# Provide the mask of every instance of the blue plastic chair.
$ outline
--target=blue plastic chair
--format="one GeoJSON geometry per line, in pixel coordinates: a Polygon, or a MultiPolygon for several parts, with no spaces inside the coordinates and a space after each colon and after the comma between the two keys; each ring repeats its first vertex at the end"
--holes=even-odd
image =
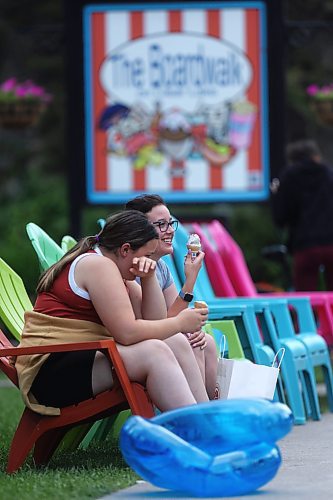
{"type": "MultiPolygon", "coordinates": [[[[265,339],[266,347],[270,347],[277,351],[283,346],[286,351],[285,358],[281,367],[283,381],[289,403],[293,410],[297,423],[303,423],[307,414],[314,419],[320,419],[319,401],[315,381],[314,369],[308,352],[304,344],[294,335],[294,339],[280,339],[273,319],[269,300],[241,298],[237,299],[227,299],[217,298],[214,293],[204,264],[197,279],[195,290],[208,302],[210,310],[218,304],[243,304],[247,306],[251,305],[254,309],[255,323],[260,316],[262,329],[269,333],[265,339]]],[[[174,257],[177,270],[183,280],[183,256],[188,238],[188,231],[180,224],[174,238],[174,257]]],[[[262,343],[260,332],[254,328],[254,323],[252,318],[251,335],[255,335],[254,344],[262,343]]],[[[286,300],[280,300],[281,307],[288,311],[288,306],[286,300]]],[[[279,309],[275,309],[275,320],[279,322],[279,309]]],[[[264,361],[254,360],[261,363],[264,361]]]]}
{"type": "MultiPolygon", "coordinates": [[[[314,369],[319,368],[322,370],[326,387],[326,392],[329,408],[333,412],[333,379],[331,362],[327,344],[323,337],[317,333],[316,322],[311,304],[309,298],[297,296],[275,297],[270,297],[265,295],[261,297],[253,298],[267,301],[276,326],[277,333],[280,340],[297,338],[305,345],[311,362],[314,369]],[[299,332],[296,332],[292,319],[291,312],[296,313],[299,332]],[[278,299],[287,300],[287,308],[282,301],[282,304],[278,299]]],[[[210,260],[214,262],[214,271],[223,270],[224,264],[218,252],[214,249],[206,235],[198,224],[194,223],[193,228],[199,235],[210,260]]],[[[202,273],[205,278],[209,281],[208,273],[202,273]]]]}
{"type": "MultiPolygon", "coordinates": [[[[280,339],[291,339],[295,337],[305,345],[313,368],[320,368],[324,376],[324,380],[326,387],[326,391],[329,408],[333,412],[333,379],[331,362],[327,344],[323,337],[317,333],[317,329],[316,322],[311,304],[309,298],[305,297],[287,295],[289,296],[271,297],[264,295],[264,296],[254,298],[267,301],[275,322],[277,332],[280,339]],[[296,313],[299,332],[295,331],[294,324],[291,318],[291,312],[296,313]],[[278,299],[287,300],[288,308],[282,303],[278,299]]],[[[198,224],[193,223],[193,228],[199,235],[210,262],[214,264],[214,271],[216,279],[220,278],[215,274],[221,272],[222,276],[226,272],[223,261],[219,253],[214,248],[207,237],[205,233],[198,224]]],[[[202,274],[205,280],[210,283],[208,274],[203,271],[202,274]]]]}
{"type": "MultiPolygon", "coordinates": [[[[256,318],[256,314],[253,305],[249,304],[245,304],[238,301],[231,303],[227,301],[222,302],[212,305],[209,301],[209,321],[213,323],[218,320],[233,320],[238,334],[245,357],[250,360],[257,363],[271,366],[275,357],[275,351],[269,346],[264,344],[260,335],[256,318]]],[[[176,287],[180,289],[182,285],[174,260],[170,255],[163,257],[171,272],[175,282],[176,287]]],[[[275,395],[273,399],[285,402],[283,387],[279,376],[275,395]]],[[[298,412],[295,407],[294,416],[298,423],[305,423],[305,415],[304,410],[298,412]]],[[[206,294],[199,291],[195,285],[194,294],[194,300],[206,299],[206,294]]]]}

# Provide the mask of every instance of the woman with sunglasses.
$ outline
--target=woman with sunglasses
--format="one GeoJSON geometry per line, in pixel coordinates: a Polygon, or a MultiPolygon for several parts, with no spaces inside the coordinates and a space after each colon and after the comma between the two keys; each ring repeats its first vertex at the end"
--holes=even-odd
{"type": "MultiPolygon", "coordinates": [[[[157,263],[156,272],[158,280],[163,292],[168,312],[168,317],[173,317],[181,311],[187,309],[193,297],[193,288],[205,254],[201,250],[195,259],[191,260],[191,251],[186,255],[184,267],[185,279],[181,290],[177,291],[175,284],[167,265],[161,258],[165,255],[172,254],[173,250],[172,242],[174,234],[178,226],[178,221],[173,220],[163,199],[158,194],[143,194],[127,202],[126,210],[136,209],[147,215],[150,222],[158,229],[159,241],[157,248],[152,257],[157,263]]],[[[215,341],[200,329],[196,332],[184,335],[174,336],[166,340],[175,354],[185,373],[193,367],[193,354],[196,360],[204,381],[209,398],[214,400],[216,384],[217,358],[215,341]],[[188,341],[184,342],[187,337],[188,341]]]]}
{"type": "MultiPolygon", "coordinates": [[[[144,384],[154,404],[162,411],[209,400],[200,374],[188,382],[173,353],[164,341],[181,331],[195,331],[203,325],[207,318],[207,309],[184,311],[172,318],[167,318],[164,299],[155,275],[156,262],[151,259],[158,245],[158,232],[142,213],[134,210],[112,215],[98,235],[85,237],[42,275],[37,286],[37,299],[33,310],[26,313],[21,346],[107,339],[112,336],[115,340],[130,380],[144,384]],[[137,276],[142,280],[141,288],[135,281],[137,276]],[[131,301],[133,296],[134,310],[131,301]]],[[[80,402],[112,387],[113,382],[112,369],[108,360],[102,352],[88,351],[77,351],[44,355],[22,356],[17,359],[16,366],[23,398],[27,406],[40,413],[57,414],[59,408],[80,402]]]]}

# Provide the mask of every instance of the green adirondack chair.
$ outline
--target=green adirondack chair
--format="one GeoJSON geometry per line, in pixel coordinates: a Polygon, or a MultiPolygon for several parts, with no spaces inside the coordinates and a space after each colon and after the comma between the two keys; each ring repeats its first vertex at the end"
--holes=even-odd
{"type": "Polygon", "coordinates": [[[33,306],[27,292],[24,284],[21,278],[4,260],[0,258],[0,316],[2,321],[12,335],[16,340],[20,340],[24,324],[24,312],[33,309],[33,306]]]}
{"type": "Polygon", "coordinates": [[[34,223],[31,222],[26,225],[26,229],[28,236],[37,255],[41,271],[43,271],[47,269],[56,262],[63,256],[65,252],[41,227],[34,223]]]}
{"type": "Polygon", "coordinates": [[[221,345],[221,338],[224,334],[225,338],[226,336],[228,357],[230,359],[245,359],[244,351],[243,350],[234,321],[232,320],[213,320],[206,324],[203,329],[206,333],[212,335],[215,341],[217,349],[218,355],[220,355],[221,345]]]}
{"type": "Polygon", "coordinates": [[[61,247],[62,249],[65,253],[75,246],[77,242],[77,240],[73,238],[73,237],[69,235],[64,235],[61,241],[61,247]]]}

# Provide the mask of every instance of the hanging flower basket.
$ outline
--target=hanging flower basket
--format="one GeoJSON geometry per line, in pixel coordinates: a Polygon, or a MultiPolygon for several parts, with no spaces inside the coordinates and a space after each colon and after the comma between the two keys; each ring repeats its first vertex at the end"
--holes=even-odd
{"type": "Polygon", "coordinates": [[[312,103],[312,107],[317,118],[319,122],[320,122],[327,125],[333,125],[333,97],[332,99],[320,100],[314,100],[312,103]]]}
{"type": "Polygon", "coordinates": [[[0,127],[14,129],[19,128],[19,129],[33,126],[37,124],[42,114],[46,108],[45,104],[32,102],[28,103],[0,103],[0,127]]]}
{"type": "Polygon", "coordinates": [[[51,99],[51,96],[45,92],[43,88],[36,85],[32,81],[27,81],[22,84],[20,84],[13,78],[3,83],[0,87],[0,127],[10,129],[20,129],[30,127],[36,125],[51,99]]]}
{"type": "Polygon", "coordinates": [[[316,116],[318,121],[323,124],[331,126],[333,125],[333,84],[332,84],[321,87],[316,86],[318,85],[311,85],[307,88],[307,92],[311,97],[311,106],[316,116]]]}

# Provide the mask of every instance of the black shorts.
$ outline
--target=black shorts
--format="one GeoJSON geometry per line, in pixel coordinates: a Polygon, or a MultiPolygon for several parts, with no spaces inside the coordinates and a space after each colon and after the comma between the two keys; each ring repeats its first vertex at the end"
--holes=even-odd
{"type": "Polygon", "coordinates": [[[51,353],[47,360],[40,369],[31,387],[31,391],[38,403],[46,406],[61,407],[69,406],[93,397],[92,380],[92,369],[96,353],[95,349],[94,350],[82,351],[59,353],[51,353]]]}

